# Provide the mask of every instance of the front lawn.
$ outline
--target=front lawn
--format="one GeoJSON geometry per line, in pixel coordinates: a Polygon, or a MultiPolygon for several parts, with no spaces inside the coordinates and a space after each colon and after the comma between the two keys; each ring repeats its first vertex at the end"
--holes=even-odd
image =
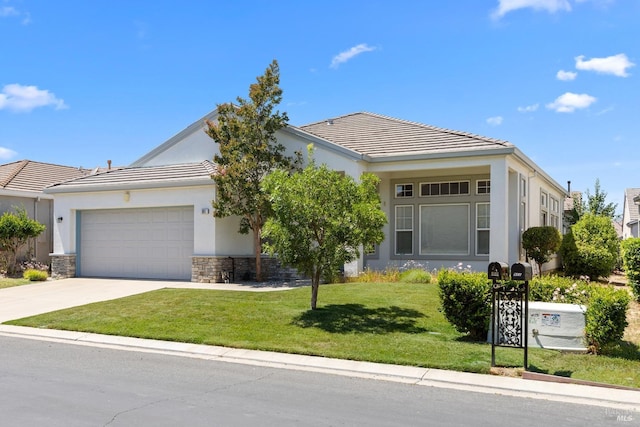
{"type": "MultiPolygon", "coordinates": [[[[46,328],[72,330],[175,341],[302,354],[483,373],[489,373],[491,361],[491,345],[484,343],[469,342],[450,325],[439,311],[438,288],[436,284],[368,283],[352,283],[320,286],[318,310],[309,311],[310,288],[301,288],[288,291],[261,293],[205,290],[166,289],[135,296],[60,311],[9,322],[9,324],[46,328]]],[[[640,388],[640,355],[637,343],[627,343],[613,356],[595,356],[583,354],[567,354],[551,350],[529,349],[529,370],[640,388]]],[[[496,360],[500,366],[519,367],[523,361],[523,350],[498,348],[496,360]]]]}
{"type": "Polygon", "coordinates": [[[33,283],[28,280],[29,279],[17,278],[7,278],[4,277],[0,278],[0,289],[28,284],[33,283]]]}

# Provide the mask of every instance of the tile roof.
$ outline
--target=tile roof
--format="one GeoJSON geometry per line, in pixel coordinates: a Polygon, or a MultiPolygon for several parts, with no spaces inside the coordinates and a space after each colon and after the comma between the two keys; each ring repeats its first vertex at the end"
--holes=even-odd
{"type": "Polygon", "coordinates": [[[496,149],[513,148],[513,144],[506,141],[480,136],[464,132],[451,130],[366,112],[359,112],[297,127],[301,130],[372,158],[381,158],[393,156],[478,151],[496,149]]]}
{"type": "Polygon", "coordinates": [[[123,188],[148,188],[187,185],[199,185],[211,182],[211,177],[216,171],[216,166],[208,160],[200,163],[179,164],[159,166],[121,168],[82,177],[74,180],[49,187],[46,192],[51,193],[73,191],[89,191],[93,189],[105,190],[123,188]]]}
{"type": "Polygon", "coordinates": [[[14,162],[0,165],[0,189],[19,191],[27,191],[40,192],[48,186],[80,177],[89,174],[89,170],[75,167],[44,163],[28,160],[22,160],[14,162]]]}

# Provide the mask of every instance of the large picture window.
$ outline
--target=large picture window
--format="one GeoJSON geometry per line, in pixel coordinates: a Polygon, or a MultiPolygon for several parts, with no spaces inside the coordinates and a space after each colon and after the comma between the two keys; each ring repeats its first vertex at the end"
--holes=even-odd
{"type": "Polygon", "coordinates": [[[469,204],[438,204],[434,205],[420,205],[420,255],[469,255],[469,229],[470,225],[469,216],[469,204]]]}
{"type": "Polygon", "coordinates": [[[476,206],[476,255],[489,255],[490,229],[490,203],[478,203],[476,206]]]}
{"type": "Polygon", "coordinates": [[[413,254],[413,205],[397,205],[395,208],[395,255],[409,255],[413,254]]]}

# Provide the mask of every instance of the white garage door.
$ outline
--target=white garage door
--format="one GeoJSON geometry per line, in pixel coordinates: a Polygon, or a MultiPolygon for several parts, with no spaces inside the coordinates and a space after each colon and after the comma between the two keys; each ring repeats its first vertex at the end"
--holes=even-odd
{"type": "Polygon", "coordinates": [[[80,276],[162,279],[170,279],[191,280],[191,257],[193,253],[194,241],[193,207],[159,208],[103,210],[82,211],[80,216],[79,269],[80,276]]]}

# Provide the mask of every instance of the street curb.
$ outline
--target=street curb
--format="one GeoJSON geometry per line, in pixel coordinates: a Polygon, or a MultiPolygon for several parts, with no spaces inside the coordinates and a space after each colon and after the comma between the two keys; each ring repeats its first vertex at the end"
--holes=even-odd
{"type": "Polygon", "coordinates": [[[425,386],[446,388],[492,394],[558,401],[604,407],[614,409],[640,412],[640,390],[636,389],[607,388],[586,384],[552,382],[530,379],[508,377],[407,366],[337,359],[322,357],[194,344],[69,331],[44,329],[6,325],[0,325],[0,335],[5,336],[131,351],[168,355],[284,369],[299,370],[425,386]]]}

